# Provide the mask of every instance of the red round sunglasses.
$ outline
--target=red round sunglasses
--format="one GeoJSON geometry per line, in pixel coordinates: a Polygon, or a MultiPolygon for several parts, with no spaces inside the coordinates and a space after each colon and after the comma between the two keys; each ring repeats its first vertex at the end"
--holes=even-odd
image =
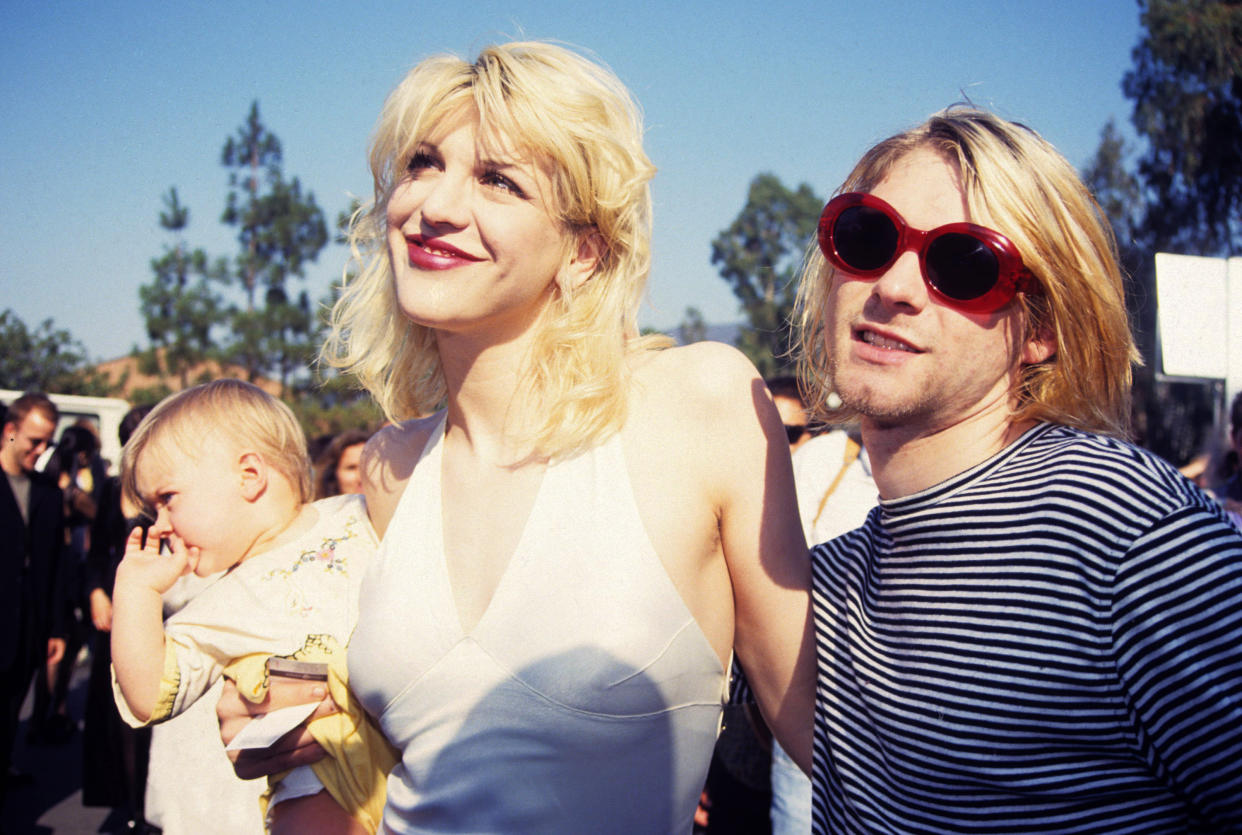
{"type": "Polygon", "coordinates": [[[968,312],[992,312],[1006,306],[1019,291],[1033,292],[1038,286],[1013,243],[1001,234],[989,228],[965,222],[947,224],[928,231],[912,228],[888,203],[868,193],[852,192],[839,195],[826,204],[817,227],[820,250],[832,265],[858,279],[877,279],[906,251],[917,251],[922,275],[931,295],[946,305],[968,312]]]}

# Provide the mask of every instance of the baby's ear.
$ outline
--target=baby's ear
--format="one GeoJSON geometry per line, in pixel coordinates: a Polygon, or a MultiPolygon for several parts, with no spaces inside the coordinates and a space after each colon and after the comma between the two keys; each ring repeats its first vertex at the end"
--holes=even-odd
{"type": "Polygon", "coordinates": [[[265,490],[268,477],[268,470],[262,456],[253,451],[248,451],[241,454],[238,459],[241,491],[243,498],[247,501],[252,502],[259,498],[265,490]]]}

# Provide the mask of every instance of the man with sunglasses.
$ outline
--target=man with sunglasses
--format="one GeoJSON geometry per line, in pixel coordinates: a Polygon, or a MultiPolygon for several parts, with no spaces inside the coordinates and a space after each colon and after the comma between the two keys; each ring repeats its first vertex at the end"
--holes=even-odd
{"type": "Polygon", "coordinates": [[[831,421],[858,418],[881,500],[862,527],[814,549],[814,597],[819,672],[814,754],[814,826],[819,832],[1135,832],[1242,831],[1242,538],[1213,502],[1163,461],[1126,443],[1131,362],[1136,361],[1113,243],[1095,203],[1067,162],[1034,132],[976,109],[953,108],[868,150],[824,212],[819,229],[820,252],[805,268],[799,302],[803,368],[814,417],[831,421]]]}

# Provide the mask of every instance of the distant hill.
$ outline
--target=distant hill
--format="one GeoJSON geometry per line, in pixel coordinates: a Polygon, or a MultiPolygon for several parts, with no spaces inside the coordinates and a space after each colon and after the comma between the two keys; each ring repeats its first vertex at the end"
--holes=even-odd
{"type": "Polygon", "coordinates": [[[742,327],[741,323],[729,323],[727,324],[710,324],[706,326],[705,333],[707,341],[716,341],[725,343],[731,345],[736,345],[742,327]]]}
{"type": "MultiPolygon", "coordinates": [[[[730,345],[736,345],[742,327],[742,323],[727,323],[723,324],[705,324],[705,340],[721,342],[730,345]]],[[[680,342],[682,338],[678,328],[675,326],[661,332],[663,332],[680,342]]]]}

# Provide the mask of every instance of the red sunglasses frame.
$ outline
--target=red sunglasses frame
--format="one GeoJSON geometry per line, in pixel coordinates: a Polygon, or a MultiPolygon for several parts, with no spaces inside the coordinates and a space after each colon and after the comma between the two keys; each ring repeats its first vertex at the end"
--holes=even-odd
{"type": "Polygon", "coordinates": [[[823,255],[836,268],[856,279],[875,279],[884,274],[901,255],[908,251],[917,252],[922,277],[931,295],[941,303],[963,311],[979,313],[996,311],[1008,304],[1018,292],[1035,292],[1039,288],[1031,271],[1026,267],[1015,245],[1003,235],[987,227],[965,222],[946,224],[925,232],[910,226],[894,208],[879,198],[867,193],[850,192],[839,195],[828,202],[821,215],[818,225],[818,242],[823,255]],[[964,234],[984,244],[995,256],[997,264],[997,277],[992,287],[980,296],[965,299],[949,296],[937,287],[929,276],[926,258],[929,247],[938,238],[946,234],[964,234]],[[833,234],[834,226],[842,213],[853,207],[863,207],[878,211],[885,215],[897,230],[898,238],[893,254],[880,266],[874,269],[860,270],[846,263],[837,250],[833,234]]]}

